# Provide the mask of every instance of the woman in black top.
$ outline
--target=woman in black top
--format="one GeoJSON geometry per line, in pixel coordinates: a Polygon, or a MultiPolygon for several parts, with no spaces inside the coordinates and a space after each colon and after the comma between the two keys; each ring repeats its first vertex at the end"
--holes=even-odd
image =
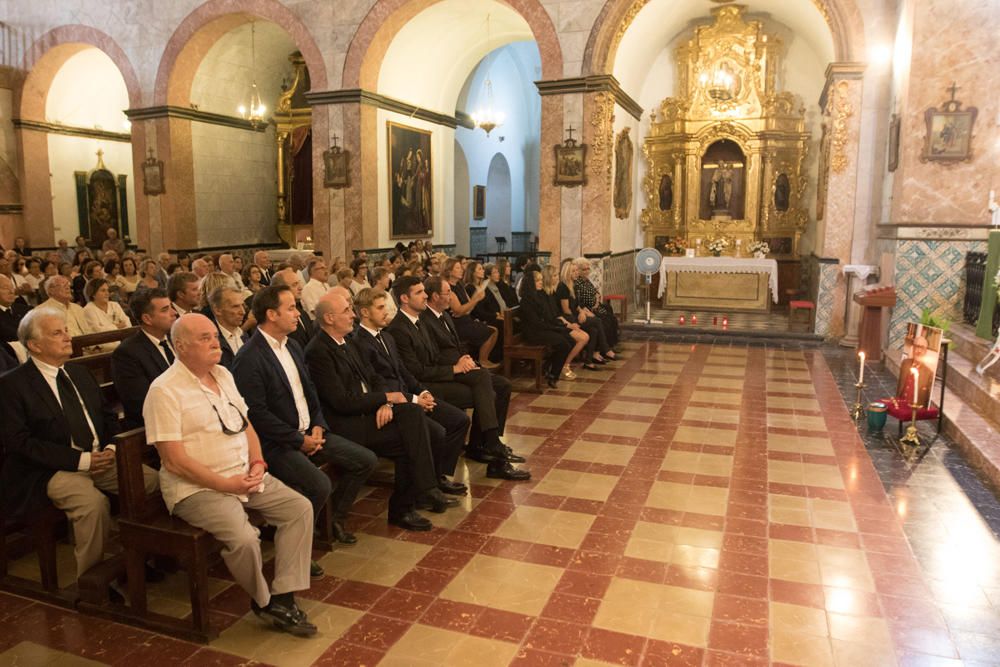
{"type": "Polygon", "coordinates": [[[619,340],[619,334],[618,319],[606,304],[600,302],[597,289],[589,278],[591,268],[590,261],[585,258],[578,258],[574,260],[579,276],[574,280],[574,289],[579,308],[590,314],[599,318],[602,324],[610,346],[614,348],[619,340]]]}
{"type": "Polygon", "coordinates": [[[587,359],[597,364],[604,364],[608,360],[614,360],[614,353],[610,350],[603,326],[597,318],[588,316],[587,312],[580,309],[575,296],[573,285],[578,273],[570,258],[563,262],[560,273],[560,282],[556,290],[556,299],[559,305],[561,315],[569,321],[578,323],[590,336],[590,344],[587,351],[591,354],[587,359]]]}
{"type": "Polygon", "coordinates": [[[561,374],[572,373],[569,369],[566,361],[573,344],[573,340],[564,324],[554,317],[548,305],[548,299],[542,288],[542,274],[533,270],[526,270],[521,282],[520,308],[521,334],[525,341],[534,344],[547,346],[543,370],[550,387],[555,388],[561,374]]]}
{"type": "Polygon", "coordinates": [[[512,307],[518,305],[519,299],[516,291],[512,285],[511,279],[512,267],[508,259],[504,258],[497,259],[496,265],[499,276],[496,285],[508,307],[512,307]]]}
{"type": "Polygon", "coordinates": [[[470,296],[463,281],[463,269],[460,261],[452,257],[445,261],[441,276],[448,281],[452,289],[450,310],[459,337],[468,347],[470,351],[478,350],[478,364],[484,368],[495,369],[500,365],[489,360],[497,341],[498,333],[496,328],[485,324],[475,319],[471,314],[476,305],[485,298],[485,287],[479,288],[470,296]]]}
{"type": "MultiPolygon", "coordinates": [[[[543,268],[530,264],[524,271],[534,270],[541,273],[543,289],[546,297],[544,305],[547,309],[549,316],[562,324],[565,328],[574,342],[574,346],[565,362],[562,377],[571,380],[576,379],[576,374],[569,368],[576,358],[590,346],[591,339],[588,333],[582,329],[578,323],[571,322],[561,315],[556,294],[559,278],[557,267],[553,265],[548,265],[543,268]]],[[[589,354],[585,353],[583,368],[593,370],[597,368],[594,364],[585,360],[589,359],[589,354]]]]}

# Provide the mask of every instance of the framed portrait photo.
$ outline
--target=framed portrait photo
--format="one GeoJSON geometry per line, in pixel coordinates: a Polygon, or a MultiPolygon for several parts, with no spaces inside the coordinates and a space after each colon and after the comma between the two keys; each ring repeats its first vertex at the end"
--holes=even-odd
{"type": "Polygon", "coordinates": [[[349,152],[343,150],[338,146],[334,145],[323,153],[324,165],[324,187],[331,188],[343,188],[349,186],[349,152]]]}
{"type": "Polygon", "coordinates": [[[554,146],[555,156],[555,169],[554,184],[558,186],[573,187],[586,185],[587,181],[586,174],[586,158],[587,144],[578,144],[574,139],[567,139],[565,143],[554,146]]]}
{"type": "Polygon", "coordinates": [[[387,121],[387,137],[390,204],[390,239],[431,236],[433,232],[433,170],[431,150],[431,132],[387,121]]]}

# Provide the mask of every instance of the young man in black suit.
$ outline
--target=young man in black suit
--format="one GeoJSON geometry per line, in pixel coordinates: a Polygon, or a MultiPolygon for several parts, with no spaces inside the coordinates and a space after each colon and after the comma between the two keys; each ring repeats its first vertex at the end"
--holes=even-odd
{"type": "MultiPolygon", "coordinates": [[[[114,448],[109,443],[118,430],[117,416],[105,403],[99,386],[86,368],[66,364],[72,354],[72,345],[64,313],[43,306],[27,314],[19,324],[18,337],[31,357],[24,364],[0,377],[0,414],[6,451],[2,474],[3,501],[6,514],[14,517],[34,514],[44,507],[47,499],[67,514],[74,532],[77,572],[82,574],[103,560],[104,548],[111,526],[110,503],[101,491],[118,492],[114,448]]],[[[157,489],[157,472],[143,466],[145,489],[150,495],[157,489]]]]}
{"type": "Polygon", "coordinates": [[[140,290],[134,294],[131,304],[133,318],[139,323],[140,331],[122,342],[112,353],[111,362],[112,376],[116,391],[122,402],[125,417],[123,426],[128,430],[143,426],[143,406],[150,384],[174,362],[175,354],[168,337],[171,327],[177,315],[165,290],[156,288],[148,290],[140,290]]]}
{"type": "Polygon", "coordinates": [[[401,392],[386,391],[381,380],[365,367],[353,345],[345,339],[352,332],[355,316],[350,302],[339,293],[324,295],[317,304],[316,313],[320,329],[305,351],[312,377],[318,388],[325,417],[334,431],[395,462],[395,490],[389,502],[388,522],[408,530],[430,530],[432,524],[414,511],[418,504],[436,512],[442,512],[459,502],[445,496],[438,490],[427,420],[421,407],[408,402],[401,392]]]}
{"type": "MultiPolygon", "coordinates": [[[[377,462],[377,457],[369,450],[329,432],[301,347],[288,335],[296,329],[299,316],[292,291],[286,286],[272,285],[258,292],[253,301],[253,311],[258,324],[256,332],[234,358],[232,371],[236,384],[249,406],[249,419],[258,434],[269,472],[310,500],[317,516],[330,498],[333,489],[330,479],[318,466],[331,461],[341,472],[334,498],[338,503],[347,495],[351,504],[377,462]]],[[[340,526],[333,527],[338,540],[349,544],[357,540],[340,526]]],[[[322,570],[314,562],[311,574],[322,577],[322,570]]]]}
{"type": "Polygon", "coordinates": [[[458,458],[463,448],[470,421],[464,410],[437,399],[410,373],[401,359],[395,342],[389,332],[383,330],[390,322],[387,301],[390,297],[382,289],[364,288],[355,296],[354,303],[361,324],[350,337],[364,365],[380,378],[387,391],[401,392],[407,401],[421,405],[430,421],[429,427],[438,480],[438,488],[444,493],[463,495],[467,493],[467,486],[449,479],[455,472],[458,458]]]}
{"type": "MultiPolygon", "coordinates": [[[[478,367],[469,355],[463,354],[456,334],[447,341],[435,331],[439,314],[429,311],[427,292],[423,283],[411,276],[405,276],[395,281],[394,290],[400,309],[387,329],[393,336],[404,364],[413,375],[437,396],[460,408],[474,408],[472,428],[466,456],[488,463],[487,477],[521,481],[530,479],[530,472],[511,466],[511,461],[524,461],[499,440],[510,399],[510,382],[478,367]]],[[[450,286],[438,277],[431,277],[439,302],[450,296],[450,286]],[[442,295],[442,285],[449,290],[442,295]]]]}

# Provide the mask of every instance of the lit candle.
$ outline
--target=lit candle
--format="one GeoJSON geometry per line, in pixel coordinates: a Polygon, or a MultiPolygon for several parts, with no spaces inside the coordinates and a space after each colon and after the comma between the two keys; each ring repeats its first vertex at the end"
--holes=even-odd
{"type": "Polygon", "coordinates": [[[698,324],[697,323],[697,316],[696,314],[692,314],[691,319],[691,323],[694,325],[698,324]]]}
{"type": "Polygon", "coordinates": [[[859,353],[860,362],[859,379],[859,383],[863,383],[865,366],[865,360],[866,356],[864,350],[859,353]]]}
{"type": "Polygon", "coordinates": [[[726,316],[724,316],[722,321],[723,327],[728,327],[728,322],[729,324],[728,317],[726,316]]]}
{"type": "Polygon", "coordinates": [[[681,314],[678,321],[680,323],[678,324],[683,326],[685,323],[685,317],[682,315],[681,314]]]}
{"type": "Polygon", "coordinates": [[[917,404],[918,400],[919,374],[918,367],[914,366],[910,369],[913,377],[913,399],[912,397],[913,404],[917,404]]]}

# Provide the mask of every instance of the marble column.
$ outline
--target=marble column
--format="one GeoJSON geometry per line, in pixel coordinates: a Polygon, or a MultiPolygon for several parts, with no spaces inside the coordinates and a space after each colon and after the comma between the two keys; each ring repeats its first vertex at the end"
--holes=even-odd
{"type": "Polygon", "coordinates": [[[150,252],[154,252],[172,249],[195,248],[198,243],[195,194],[192,133],[191,120],[163,116],[153,119],[156,141],[156,154],[164,163],[164,176],[165,192],[159,198],[160,213],[159,235],[151,230],[150,252]]]}
{"type": "MultiPolygon", "coordinates": [[[[564,109],[567,105],[564,98],[582,96],[552,95],[541,96],[540,166],[539,219],[539,250],[552,252],[552,261],[557,261],[562,254],[562,216],[564,196],[571,202],[579,189],[564,188],[554,185],[555,171],[555,159],[553,147],[563,141],[564,134],[563,129],[566,122],[564,109]]],[[[579,128],[581,120],[577,117],[575,127],[579,128]]],[[[579,103],[570,107],[580,109],[579,103]]]]}
{"type": "MultiPolygon", "coordinates": [[[[16,230],[16,234],[24,235],[29,246],[42,247],[54,245],[54,228],[51,181],[49,165],[48,136],[46,132],[23,128],[16,129],[18,162],[18,179],[20,183],[23,208],[22,217],[22,227],[16,230]],[[32,156],[29,160],[23,156],[32,156]]],[[[70,221],[69,226],[75,231],[69,236],[76,237],[76,227],[70,221]]],[[[64,228],[62,235],[68,235],[64,228]]]]}
{"type": "Polygon", "coordinates": [[[607,251],[611,247],[610,230],[610,221],[612,217],[612,173],[614,149],[614,139],[613,122],[615,110],[615,100],[611,92],[586,93],[583,97],[583,140],[589,146],[588,157],[588,181],[582,192],[580,215],[580,249],[577,254],[591,253],[607,251]]]}
{"type": "MultiPolygon", "coordinates": [[[[827,176],[824,212],[817,245],[817,255],[827,259],[836,259],[841,267],[851,262],[851,248],[856,224],[866,224],[855,219],[860,152],[861,118],[864,63],[831,63],[826,70],[827,78],[821,101],[824,111],[824,124],[827,134],[826,164],[821,166],[821,172],[827,176]]],[[[829,295],[829,309],[822,309],[822,313],[830,319],[826,322],[817,322],[817,331],[825,331],[829,336],[839,337],[844,335],[847,292],[846,279],[842,272],[838,272],[829,295]]]]}

